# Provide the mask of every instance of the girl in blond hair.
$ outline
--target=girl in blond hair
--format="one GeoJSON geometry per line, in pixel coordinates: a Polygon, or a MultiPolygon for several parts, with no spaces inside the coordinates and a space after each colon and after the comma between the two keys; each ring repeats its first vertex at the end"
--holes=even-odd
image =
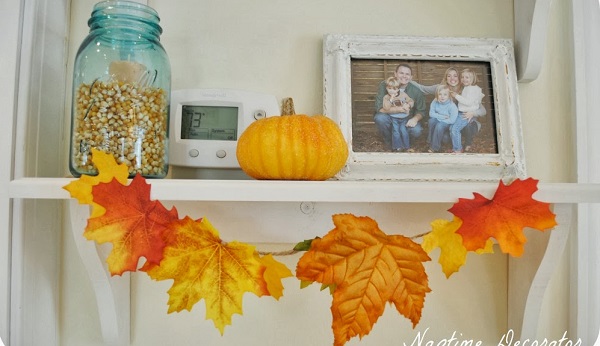
{"type": "Polygon", "coordinates": [[[429,130],[428,141],[430,144],[430,148],[428,152],[432,153],[440,151],[444,135],[453,124],[455,123],[458,116],[458,109],[450,97],[450,88],[446,85],[442,84],[438,86],[435,99],[431,103],[429,115],[429,130]]]}
{"type": "Polygon", "coordinates": [[[481,88],[477,85],[477,76],[475,72],[468,68],[461,71],[461,78],[462,90],[460,94],[456,92],[451,92],[451,94],[458,102],[459,116],[456,121],[452,126],[450,130],[450,134],[452,143],[452,151],[455,153],[463,152],[461,131],[474,119],[469,115],[478,110],[481,106],[484,95],[481,88]]]}

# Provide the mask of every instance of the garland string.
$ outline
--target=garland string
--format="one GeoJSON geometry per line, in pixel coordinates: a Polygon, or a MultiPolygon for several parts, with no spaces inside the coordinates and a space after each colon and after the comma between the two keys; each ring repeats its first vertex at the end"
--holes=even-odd
{"type": "MultiPolygon", "coordinates": [[[[279,256],[290,256],[298,253],[303,251],[293,250],[295,249],[289,249],[291,250],[277,251],[263,251],[257,250],[257,253],[262,256],[266,255],[279,256]]],[[[426,232],[409,237],[409,239],[416,239],[421,238],[431,233],[431,231],[427,231],[429,232],[426,232]]]]}

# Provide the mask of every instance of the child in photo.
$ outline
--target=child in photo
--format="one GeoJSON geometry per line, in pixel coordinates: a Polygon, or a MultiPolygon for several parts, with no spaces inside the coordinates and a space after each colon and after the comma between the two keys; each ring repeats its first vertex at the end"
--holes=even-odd
{"type": "Polygon", "coordinates": [[[454,153],[458,153],[463,152],[461,130],[465,128],[471,121],[473,119],[471,115],[480,108],[484,95],[481,88],[477,84],[477,76],[475,72],[469,69],[464,69],[461,73],[461,81],[463,88],[461,93],[451,92],[451,96],[455,98],[458,102],[459,115],[454,123],[451,127],[450,134],[454,153]]]}
{"type": "Polygon", "coordinates": [[[432,153],[439,152],[441,148],[443,138],[445,133],[457,120],[459,111],[457,106],[451,98],[450,86],[442,84],[437,87],[435,94],[435,98],[430,105],[430,110],[429,114],[430,118],[429,123],[429,128],[428,141],[430,145],[428,152],[432,153]]]}
{"type": "Polygon", "coordinates": [[[392,119],[392,151],[399,152],[408,150],[410,147],[410,143],[409,134],[406,125],[409,113],[415,102],[400,88],[400,82],[394,77],[389,77],[386,81],[386,87],[387,95],[384,96],[383,101],[383,110],[390,112],[389,114],[392,119]]]}

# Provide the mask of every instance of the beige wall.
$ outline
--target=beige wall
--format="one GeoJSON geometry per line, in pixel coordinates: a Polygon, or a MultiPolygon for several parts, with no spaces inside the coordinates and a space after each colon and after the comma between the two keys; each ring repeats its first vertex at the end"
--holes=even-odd
{"type": "Polygon", "coordinates": [[[308,113],[322,113],[322,36],[326,33],[452,36],[500,37],[512,37],[512,1],[454,1],[451,6],[443,0],[433,1],[425,7],[419,0],[402,1],[400,10],[397,1],[379,1],[374,4],[363,2],[331,1],[277,1],[261,0],[246,4],[242,1],[203,1],[201,6],[195,5],[195,1],[186,0],[184,6],[198,11],[180,11],[174,6],[162,6],[156,1],[157,8],[163,18],[165,47],[170,54],[173,65],[174,87],[228,87],[255,90],[275,95],[279,98],[294,97],[297,111],[308,113]]]}
{"type": "MultiPolygon", "coordinates": [[[[161,38],[173,65],[173,89],[192,88],[238,88],[273,94],[279,99],[291,96],[295,99],[296,111],[309,114],[322,112],[322,34],[331,33],[513,38],[513,2],[509,0],[430,0],[380,1],[255,0],[153,1],[148,3],[160,13],[164,33],[161,38]]],[[[204,302],[196,305],[191,313],[166,314],[169,282],[151,282],[144,273],[133,274],[132,313],[132,345],[328,345],[332,343],[330,297],[314,287],[300,291],[294,279],[285,280],[285,295],[278,303],[269,298],[258,299],[245,295],[244,316],[236,316],[222,338],[209,320],[204,320],[204,302]]],[[[482,340],[484,345],[496,344],[507,329],[507,258],[503,255],[469,256],[466,266],[448,281],[441,273],[436,253],[426,267],[433,291],[428,295],[421,323],[413,330],[408,321],[389,308],[362,343],[353,339],[348,345],[400,346],[402,341],[410,344],[417,333],[429,328],[427,336],[433,340],[451,337],[453,332],[463,339],[482,340]]],[[[572,177],[570,78],[569,63],[568,6],[560,1],[553,3],[545,63],[539,79],[532,83],[519,85],[524,137],[529,175],[547,182],[569,181],[572,177]]],[[[80,263],[70,233],[65,234],[61,322],[61,345],[101,345],[101,336],[91,287],[80,263]]],[[[387,232],[413,234],[428,228],[428,222],[437,217],[448,218],[447,205],[397,205],[339,205],[326,206],[323,214],[348,211],[366,215],[377,213],[380,224],[388,225],[387,232]],[[400,231],[395,229],[398,220],[402,220],[400,231]]],[[[541,329],[551,337],[567,329],[564,277],[567,273],[565,264],[554,279],[545,311],[549,316],[561,315],[565,318],[543,319],[541,329]]],[[[86,22],[94,1],[73,1],[71,58],[87,31],[86,22]]],[[[225,213],[208,216],[214,224],[227,224],[225,213]]],[[[298,255],[280,259],[294,269],[298,255]]],[[[331,225],[317,223],[318,228],[326,232],[331,225]]],[[[285,228],[285,220],[272,220],[285,228]]]]}

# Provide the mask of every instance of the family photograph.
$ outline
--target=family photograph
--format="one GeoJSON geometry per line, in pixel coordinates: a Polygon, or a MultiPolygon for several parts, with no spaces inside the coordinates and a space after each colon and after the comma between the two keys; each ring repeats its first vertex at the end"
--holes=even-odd
{"type": "Polygon", "coordinates": [[[498,152],[490,63],[471,61],[351,59],[352,115],[352,151],[357,152],[425,153],[438,153],[459,154],[480,153],[489,154],[498,152]]]}

